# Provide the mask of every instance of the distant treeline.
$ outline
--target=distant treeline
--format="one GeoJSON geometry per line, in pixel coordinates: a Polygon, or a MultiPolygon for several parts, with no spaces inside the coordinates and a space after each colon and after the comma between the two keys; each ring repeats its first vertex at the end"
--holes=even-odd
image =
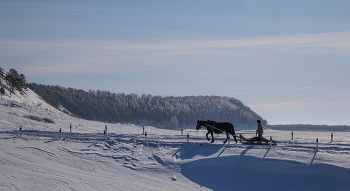
{"type": "Polygon", "coordinates": [[[60,104],[73,114],[84,119],[92,120],[115,123],[146,123],[156,125],[160,125],[171,124],[180,126],[195,125],[197,120],[210,120],[231,122],[235,125],[251,125],[256,126],[256,120],[260,119],[265,126],[268,122],[254,112],[240,101],[234,98],[215,96],[191,96],[179,97],[167,96],[169,97],[155,96],[142,94],[141,96],[135,94],[113,93],[106,91],[93,91],[91,90],[87,92],[83,90],[58,86],[43,85],[32,83],[29,87],[51,105],[58,108],[60,104]]]}
{"type": "Polygon", "coordinates": [[[350,126],[344,125],[337,125],[333,126],[323,125],[319,125],[301,124],[292,124],[290,125],[268,125],[268,128],[276,130],[284,130],[293,131],[291,130],[300,131],[349,131],[350,133],[350,126]]]}

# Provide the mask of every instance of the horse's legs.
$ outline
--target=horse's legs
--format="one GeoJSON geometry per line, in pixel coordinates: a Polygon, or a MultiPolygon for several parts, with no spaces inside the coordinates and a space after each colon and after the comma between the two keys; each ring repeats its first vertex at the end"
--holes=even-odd
{"type": "Polygon", "coordinates": [[[207,140],[210,141],[208,135],[210,132],[208,131],[206,135],[207,140]]]}
{"type": "Polygon", "coordinates": [[[235,131],[233,127],[233,125],[231,130],[233,135],[232,135],[234,138],[236,143],[237,143],[237,139],[235,135],[235,131]]]}
{"type": "Polygon", "coordinates": [[[213,132],[211,132],[212,139],[211,143],[215,142],[214,141],[214,139],[213,132]]]}
{"type": "Polygon", "coordinates": [[[232,135],[236,143],[237,143],[237,139],[235,135],[235,133],[232,134],[234,135],[232,135]]]}
{"type": "Polygon", "coordinates": [[[229,138],[229,134],[227,133],[226,132],[227,137],[225,141],[223,143],[225,144],[229,138]]]}

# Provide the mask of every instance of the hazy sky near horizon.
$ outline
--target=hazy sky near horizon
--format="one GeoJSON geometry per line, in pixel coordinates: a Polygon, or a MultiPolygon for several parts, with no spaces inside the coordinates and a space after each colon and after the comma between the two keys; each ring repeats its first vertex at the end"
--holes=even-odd
{"type": "Polygon", "coordinates": [[[207,95],[217,95],[233,97],[239,99],[271,124],[311,124],[350,125],[350,10],[350,1],[306,0],[284,1],[275,0],[219,1],[200,0],[188,1],[135,0],[125,1],[0,1],[0,66],[7,71],[12,68],[25,75],[28,82],[69,87],[86,90],[105,90],[116,93],[130,93],[168,96],[207,95]]]}

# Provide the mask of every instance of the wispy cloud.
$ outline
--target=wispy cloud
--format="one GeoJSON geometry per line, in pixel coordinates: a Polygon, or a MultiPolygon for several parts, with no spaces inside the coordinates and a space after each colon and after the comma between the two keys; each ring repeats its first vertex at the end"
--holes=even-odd
{"type": "MultiPolygon", "coordinates": [[[[56,72],[63,71],[57,69],[57,65],[73,68],[79,68],[85,65],[84,70],[67,70],[77,72],[92,72],[101,71],[101,65],[106,66],[105,71],[107,72],[112,67],[126,67],[136,63],[146,66],[156,62],[159,65],[165,65],[171,63],[172,59],[167,56],[186,56],[190,55],[199,56],[203,59],[208,56],[216,56],[241,57],[250,58],[253,54],[260,53],[264,55],[285,52],[285,53],[298,52],[310,52],[318,54],[330,53],[345,54],[350,53],[350,32],[344,32],[340,33],[311,34],[303,35],[284,36],[270,37],[259,37],[243,39],[229,40],[179,40],[175,41],[169,40],[156,43],[152,42],[124,41],[112,40],[108,41],[104,40],[68,39],[59,39],[50,42],[46,41],[24,41],[18,40],[0,39],[0,56],[4,57],[10,55],[33,55],[37,58],[44,57],[40,62],[36,60],[37,64],[34,63],[28,64],[28,68],[33,67],[37,71],[43,70],[47,71],[56,72]],[[53,61],[51,62],[44,59],[48,54],[53,61]]],[[[236,92],[228,95],[254,93],[256,92],[236,92]]],[[[294,89],[283,89],[281,90],[269,90],[272,91],[285,91],[294,89]]],[[[256,93],[266,92],[268,91],[262,91],[256,93]]],[[[311,87],[305,87],[304,89],[311,87]]]]}
{"type": "Polygon", "coordinates": [[[221,96],[228,96],[232,95],[247,94],[265,93],[272,92],[286,91],[299,90],[306,89],[310,89],[319,87],[323,87],[321,86],[317,86],[313,87],[308,87],[292,88],[279,89],[271,90],[258,91],[246,92],[241,92],[231,93],[218,95],[221,96]]]}
{"type": "Polygon", "coordinates": [[[258,112],[275,111],[294,111],[301,110],[306,111],[304,110],[309,110],[326,109],[324,110],[331,109],[335,109],[333,108],[340,109],[349,109],[350,107],[350,103],[346,102],[285,102],[281,103],[269,103],[263,104],[249,105],[253,110],[258,112]]]}
{"type": "Polygon", "coordinates": [[[112,12],[119,11],[153,11],[155,10],[143,9],[135,9],[115,6],[107,5],[109,6],[99,5],[76,5],[72,4],[68,5],[67,4],[47,3],[28,3],[8,2],[0,2],[0,5],[5,8],[0,10],[4,12],[27,13],[33,13],[56,14],[80,14],[78,15],[85,14],[99,14],[104,13],[108,11],[112,12]]]}
{"type": "Polygon", "coordinates": [[[207,54],[210,50],[217,53],[221,51],[228,53],[229,49],[260,48],[271,48],[270,51],[281,51],[302,48],[324,48],[330,48],[327,50],[332,52],[342,50],[340,51],[350,52],[350,32],[342,32],[338,33],[310,34],[287,36],[260,37],[233,40],[229,39],[223,40],[187,40],[165,41],[158,43],[154,43],[116,42],[109,43],[109,45],[101,44],[100,48],[111,50],[161,50],[165,51],[169,50],[169,54],[187,54],[192,52],[194,54],[203,53],[207,54]]]}
{"type": "Polygon", "coordinates": [[[280,51],[286,50],[311,47],[316,48],[330,48],[329,51],[337,51],[342,50],[348,52],[350,51],[350,32],[341,32],[339,33],[311,34],[287,36],[260,37],[232,40],[231,39],[221,40],[178,40],[174,41],[170,40],[162,41],[157,43],[149,42],[122,41],[114,40],[88,40],[80,39],[76,40],[68,39],[62,39],[58,42],[21,41],[17,40],[0,39],[0,43],[12,47],[19,47],[27,48],[31,47],[33,49],[42,48],[57,47],[86,48],[90,47],[95,49],[108,50],[126,50],[130,51],[147,50],[158,50],[169,51],[170,54],[178,53],[179,54],[189,54],[184,51],[197,50],[213,50],[217,52],[221,51],[228,51],[228,49],[245,48],[277,48],[270,51],[282,50],[280,51]]]}

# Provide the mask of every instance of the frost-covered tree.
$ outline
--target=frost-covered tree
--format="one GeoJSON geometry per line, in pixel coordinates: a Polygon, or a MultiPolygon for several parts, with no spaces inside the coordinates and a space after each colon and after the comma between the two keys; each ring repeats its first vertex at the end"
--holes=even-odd
{"type": "Polygon", "coordinates": [[[171,117],[171,124],[175,125],[176,127],[178,124],[178,120],[176,116],[172,116],[174,117],[171,117]]]}
{"type": "Polygon", "coordinates": [[[84,91],[72,88],[66,88],[58,86],[49,86],[37,84],[31,84],[34,91],[40,95],[43,99],[52,105],[58,107],[59,104],[63,105],[65,108],[75,115],[85,119],[112,122],[127,122],[147,121],[153,124],[166,124],[189,125],[195,125],[197,120],[211,120],[225,122],[230,122],[234,124],[244,124],[256,126],[256,120],[261,120],[265,126],[267,122],[240,101],[234,98],[215,96],[192,96],[178,97],[170,96],[166,97],[147,95],[143,94],[139,96],[135,94],[111,93],[107,91],[95,90],[84,91]]]}

